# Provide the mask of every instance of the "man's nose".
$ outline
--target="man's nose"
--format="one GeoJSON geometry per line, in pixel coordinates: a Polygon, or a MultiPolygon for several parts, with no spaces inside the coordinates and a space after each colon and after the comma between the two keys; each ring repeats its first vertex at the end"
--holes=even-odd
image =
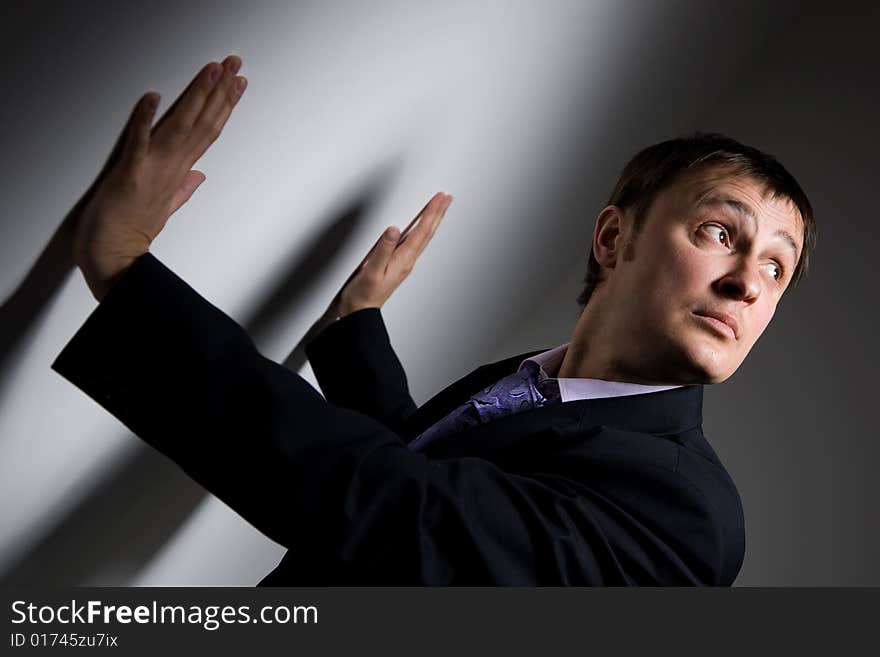
{"type": "Polygon", "coordinates": [[[742,259],[736,267],[732,269],[715,282],[716,291],[723,296],[751,304],[759,297],[761,290],[760,272],[756,264],[742,259]]]}

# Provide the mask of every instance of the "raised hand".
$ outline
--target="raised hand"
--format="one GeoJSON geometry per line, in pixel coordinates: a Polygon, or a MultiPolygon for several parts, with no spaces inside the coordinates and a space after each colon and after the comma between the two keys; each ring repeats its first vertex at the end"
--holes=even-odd
{"type": "Polygon", "coordinates": [[[345,283],[327,311],[343,317],[359,309],[371,307],[381,307],[412,270],[417,259],[432,237],[452,200],[452,196],[438,191],[402,234],[396,227],[389,227],[378,240],[358,267],[345,283]]]}
{"type": "Polygon", "coordinates": [[[217,138],[246,87],[246,78],[236,75],[241,66],[241,59],[231,54],[222,63],[212,62],[201,70],[156,125],[152,125],[159,98],[157,93],[147,93],[138,101],[104,168],[71,213],[70,218],[74,223],[73,256],[94,296],[100,301],[127,267],[146,252],[171,215],[188,200],[206,177],[191,167],[217,138]]]}

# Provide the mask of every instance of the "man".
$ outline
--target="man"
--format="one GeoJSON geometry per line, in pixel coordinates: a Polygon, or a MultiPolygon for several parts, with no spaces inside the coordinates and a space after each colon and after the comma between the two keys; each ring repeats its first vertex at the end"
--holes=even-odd
{"type": "Polygon", "coordinates": [[[627,165],[607,207],[597,217],[581,314],[569,344],[484,365],[416,409],[378,310],[409,273],[452,199],[435,194],[409,234],[389,228],[331,305],[332,322],[309,344],[308,354],[326,400],[297,375],[259,355],[245,333],[148,253],[150,242],[205,177],[189,168],[217,136],[244,88],[237,56],[205,67],[156,127],[151,129],[156,97],[148,93],[137,106],[108,165],[76,209],[75,259],[100,304],[52,366],[289,552],[263,585],[405,584],[622,585],[731,585],[744,556],[743,514],[737,489],[701,431],[702,384],[722,382],[735,371],[771,319],[781,295],[803,272],[816,235],[810,204],[794,180],[774,159],[726,138],[712,135],[662,143],[641,152],[627,165]]]}

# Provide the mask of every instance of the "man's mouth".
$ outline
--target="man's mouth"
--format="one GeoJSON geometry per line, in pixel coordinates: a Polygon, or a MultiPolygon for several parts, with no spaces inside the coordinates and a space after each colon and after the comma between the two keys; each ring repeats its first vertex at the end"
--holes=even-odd
{"type": "Polygon", "coordinates": [[[719,333],[737,340],[739,339],[739,331],[737,319],[729,314],[717,311],[694,311],[693,314],[703,320],[706,325],[712,327],[719,333]]]}

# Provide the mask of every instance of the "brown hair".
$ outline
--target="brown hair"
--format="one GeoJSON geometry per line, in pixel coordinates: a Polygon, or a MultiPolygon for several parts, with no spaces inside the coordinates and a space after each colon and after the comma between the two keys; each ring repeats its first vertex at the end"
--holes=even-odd
{"type": "MultiPolygon", "coordinates": [[[[721,134],[696,132],[693,136],[673,139],[650,146],[637,153],[625,166],[611,194],[608,204],[632,210],[635,233],[642,227],[653,199],[682,172],[704,166],[730,167],[736,174],[748,176],[764,183],[772,195],[789,199],[799,210],[804,225],[803,248],[792,278],[792,286],[796,284],[807,270],[809,256],[815,245],[817,233],[811,204],[796,180],[774,157],[721,134]]],[[[584,288],[576,301],[584,308],[601,279],[601,268],[595,257],[591,246],[584,288]]]]}

